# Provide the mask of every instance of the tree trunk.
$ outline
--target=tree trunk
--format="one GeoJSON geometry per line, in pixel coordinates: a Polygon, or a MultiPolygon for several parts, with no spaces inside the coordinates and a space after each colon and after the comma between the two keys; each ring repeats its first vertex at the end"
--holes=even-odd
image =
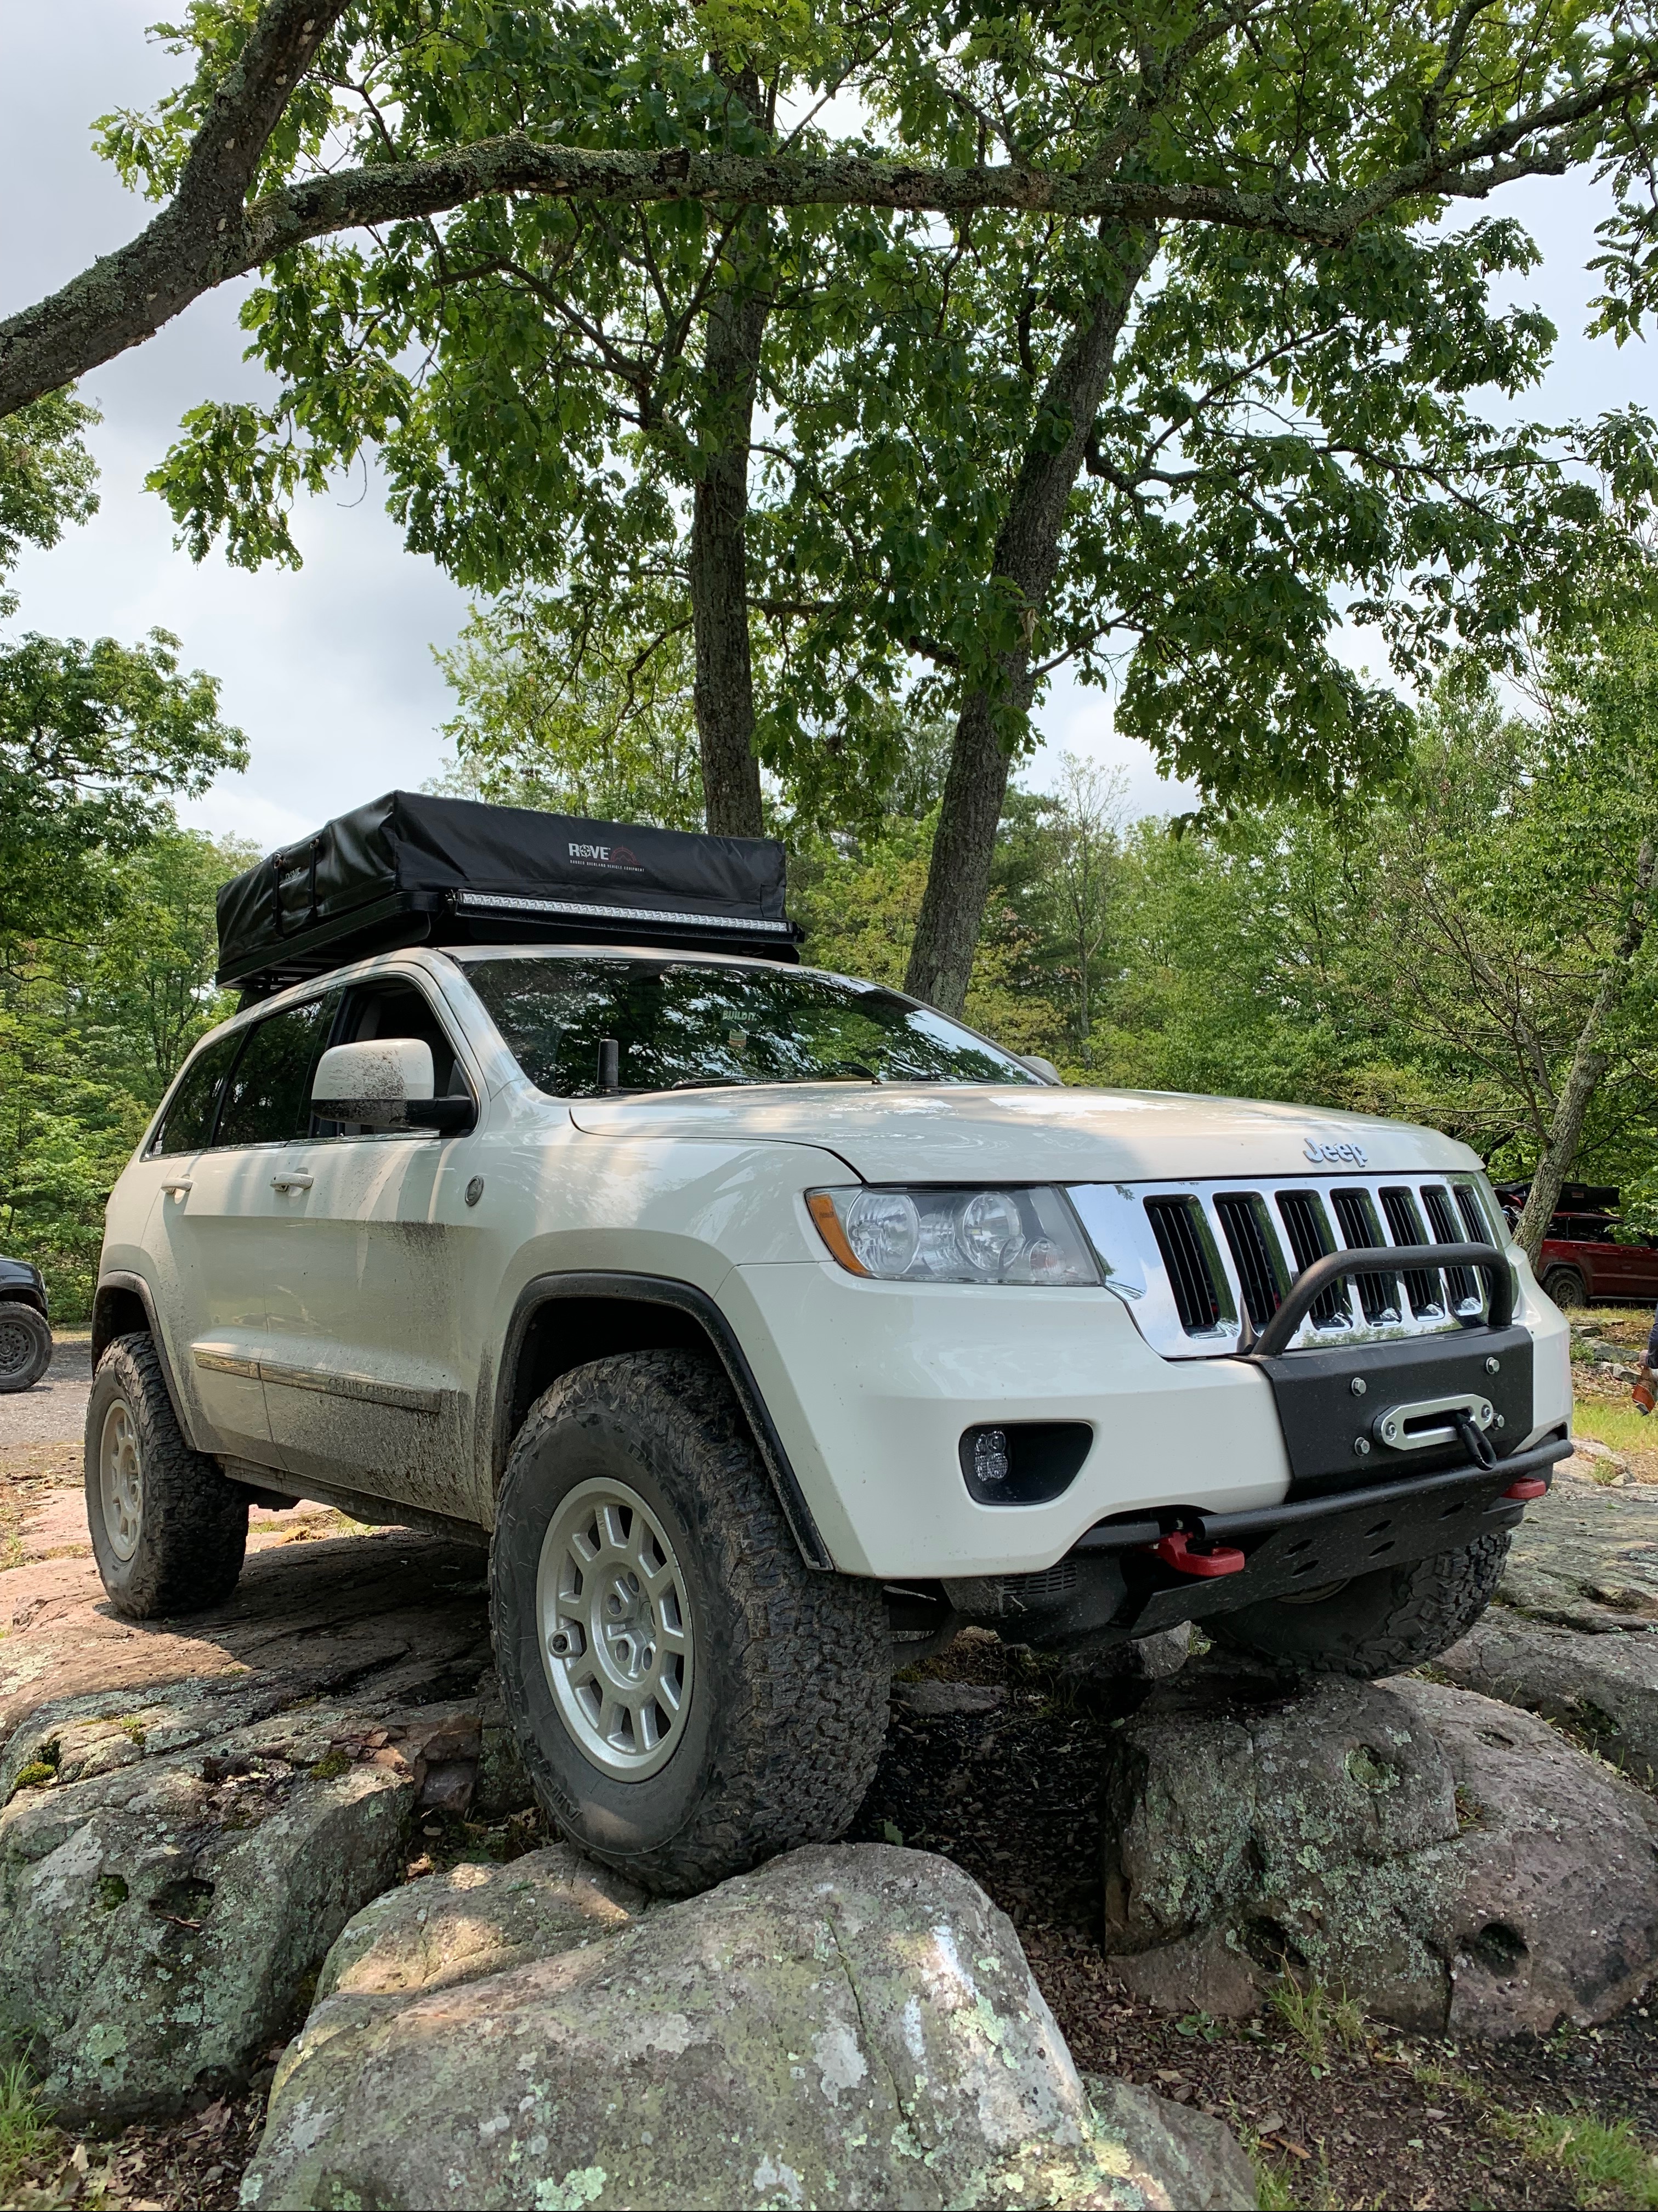
{"type": "MultiPolygon", "coordinates": [[[[993,555],[993,574],[1014,584],[1023,604],[1025,639],[1004,659],[1005,704],[1021,714],[1028,709],[1036,685],[1029,665],[1035,622],[1054,576],[1068,501],[1076,482],[1133,299],[1156,251],[1156,233],[1141,228],[1116,234],[1114,269],[1092,298],[1089,318],[1074,329],[1037,404],[1036,421],[1068,420],[1070,434],[1055,451],[1033,437],[1027,448],[993,555]]],[[[908,993],[952,1014],[963,1012],[989,885],[996,837],[1005,796],[1011,759],[996,729],[991,697],[981,690],[968,696],[960,712],[933,850],[906,980],[908,993]]]]}
{"type": "Polygon", "coordinates": [[[746,288],[750,272],[742,271],[736,288],[717,297],[708,313],[706,374],[714,415],[705,440],[703,472],[695,483],[688,573],[695,643],[694,697],[700,744],[707,830],[716,834],[760,836],[763,829],[758,763],[753,750],[755,714],[747,593],[746,523],[752,414],[768,301],[746,288]]]}
{"type": "Polygon", "coordinates": [[[1574,1165],[1589,1105],[1609,1063],[1610,1054],[1602,1042],[1605,1030],[1627,987],[1631,968],[1642,946],[1648,925],[1648,898],[1655,872],[1655,842],[1648,837],[1640,847],[1636,866],[1634,892],[1625,927],[1611,962],[1602,974],[1591,1009],[1581,1032],[1515,1236],[1534,1270],[1539,1265],[1541,1248],[1565,1181],[1574,1165]]]}
{"type": "MultiPolygon", "coordinates": [[[[753,750],[755,715],[747,583],[746,527],[750,451],[761,349],[769,305],[765,214],[751,208],[741,215],[726,250],[732,282],[714,294],[707,314],[703,410],[699,442],[703,471],[695,483],[688,576],[695,647],[694,702],[699,736],[707,830],[714,834],[760,836],[763,831],[759,766],[753,750]]],[[[710,62],[731,98],[758,118],[763,99],[756,72],[750,66],[732,70],[715,53],[710,62]]]]}

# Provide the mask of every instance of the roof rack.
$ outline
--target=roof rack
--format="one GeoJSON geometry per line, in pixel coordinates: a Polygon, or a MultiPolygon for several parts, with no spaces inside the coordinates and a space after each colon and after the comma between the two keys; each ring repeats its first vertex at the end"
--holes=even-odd
{"type": "Polygon", "coordinates": [[[771,840],[707,836],[396,791],[328,823],[312,837],[271,854],[223,886],[218,895],[219,982],[254,999],[372,953],[404,947],[501,942],[641,943],[669,949],[718,950],[795,963],[801,932],[786,915],[784,848],[771,840]]]}

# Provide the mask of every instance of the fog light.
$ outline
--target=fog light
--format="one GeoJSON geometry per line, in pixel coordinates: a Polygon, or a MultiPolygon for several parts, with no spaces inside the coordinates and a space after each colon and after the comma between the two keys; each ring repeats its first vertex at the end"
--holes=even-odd
{"type": "Polygon", "coordinates": [[[978,1482],[986,1486],[997,1486],[1007,1481],[1010,1471],[1006,1432],[1000,1427],[986,1427],[975,1431],[973,1440],[974,1475],[978,1482]]]}
{"type": "Polygon", "coordinates": [[[1011,1507],[1048,1503],[1063,1492],[1078,1474],[1090,1449],[1094,1432],[1088,1423],[986,1424],[964,1430],[959,1442],[960,1465],[969,1494],[981,1504],[1011,1507]]]}

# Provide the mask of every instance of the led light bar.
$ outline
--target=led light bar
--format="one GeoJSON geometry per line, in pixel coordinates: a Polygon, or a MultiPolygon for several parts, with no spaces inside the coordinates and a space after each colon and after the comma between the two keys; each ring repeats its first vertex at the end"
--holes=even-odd
{"type": "Polygon", "coordinates": [[[616,906],[461,891],[453,894],[456,908],[519,912],[593,919],[674,924],[699,929],[724,928],[746,935],[759,933],[791,934],[792,926],[788,921],[616,906]]]}

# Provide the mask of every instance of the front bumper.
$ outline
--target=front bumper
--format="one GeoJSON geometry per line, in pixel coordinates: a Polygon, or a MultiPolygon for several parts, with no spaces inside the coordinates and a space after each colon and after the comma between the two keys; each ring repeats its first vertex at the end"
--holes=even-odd
{"type": "MultiPolygon", "coordinates": [[[[1123,1515],[1211,1516],[1279,1507],[1292,1492],[1291,1460],[1271,1379],[1261,1363],[1232,1357],[1168,1362],[1144,1340],[1123,1302],[1108,1290],[924,1286],[859,1281],[829,1261],[735,1266],[718,1289],[829,1556],[840,1571],[890,1582],[1018,1576],[1053,1571],[1096,1522],[1123,1515]],[[1087,1424],[1093,1443],[1073,1482],[1048,1503],[990,1505],[968,1494],[959,1455],[963,1431],[975,1425],[1059,1421],[1087,1424]]],[[[1564,1322],[1533,1293],[1516,1315],[1533,1340],[1533,1405],[1508,1431],[1528,1443],[1570,1420],[1570,1396],[1564,1322]]],[[[1390,1364],[1393,1352],[1360,1347],[1359,1358],[1390,1364]]],[[[1317,1370],[1325,1355],[1294,1352],[1289,1358],[1317,1370]]]]}
{"type": "Polygon", "coordinates": [[[1135,1638],[1271,1599],[1294,1598],[1370,1573],[1465,1548],[1481,1535],[1517,1526],[1536,1484],[1548,1485],[1554,1465],[1573,1449],[1565,1436],[1552,1437],[1490,1468],[1472,1463],[1345,1492],[1241,1512],[1119,1516],[1102,1522],[1085,1534],[1066,1559],[1041,1575],[950,1580],[944,1583],[944,1603],[954,1620],[995,1620],[1020,1640],[1048,1649],[1135,1638]],[[1242,1569],[1213,1577],[1183,1572],[1158,1546],[1177,1529],[1189,1545],[1243,1554],[1242,1569]]]}

